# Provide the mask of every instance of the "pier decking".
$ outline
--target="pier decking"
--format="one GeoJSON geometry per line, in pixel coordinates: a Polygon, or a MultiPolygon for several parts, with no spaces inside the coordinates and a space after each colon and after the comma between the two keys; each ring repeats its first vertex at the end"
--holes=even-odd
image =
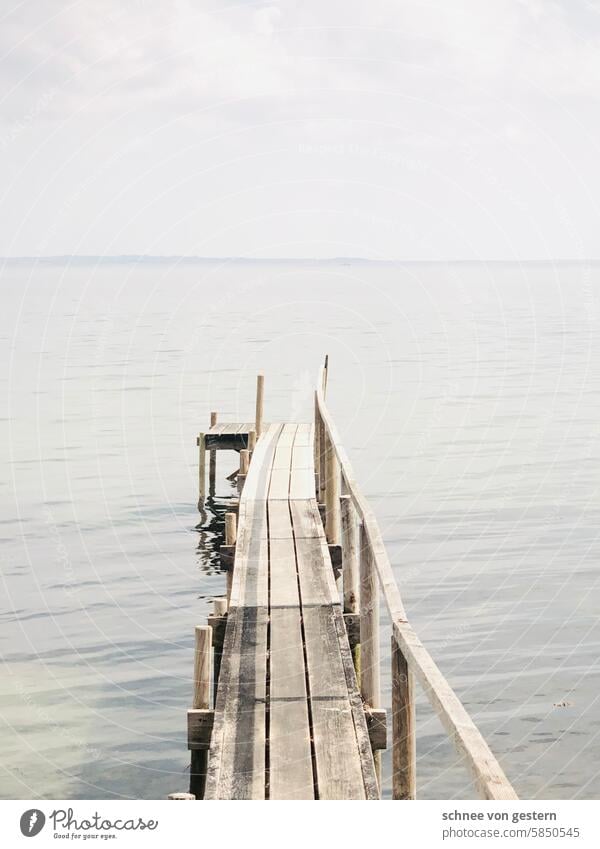
{"type": "Polygon", "coordinates": [[[218,691],[205,798],[338,799],[377,798],[375,771],[364,714],[342,618],[341,606],[315,496],[312,425],[272,424],[258,440],[240,500],[235,565],[218,691]]]}
{"type": "Polygon", "coordinates": [[[323,370],[315,397],[315,423],[262,424],[262,382],[259,378],[256,423],[218,425],[200,436],[200,507],[204,497],[204,452],[229,448],[240,452],[238,515],[228,514],[225,556],[231,567],[227,598],[217,603],[210,627],[197,627],[194,706],[188,713],[188,744],[192,752],[191,798],[222,799],[378,799],[381,793],[380,751],[387,743],[385,711],[380,706],[379,591],[392,621],[392,797],[399,799],[415,798],[414,680],[419,680],[471,773],[480,797],[514,800],[515,792],[476,727],[408,623],[374,515],[360,492],[324,401],[327,372],[323,370]],[[211,642],[215,645],[215,701],[211,708],[211,642]]]}

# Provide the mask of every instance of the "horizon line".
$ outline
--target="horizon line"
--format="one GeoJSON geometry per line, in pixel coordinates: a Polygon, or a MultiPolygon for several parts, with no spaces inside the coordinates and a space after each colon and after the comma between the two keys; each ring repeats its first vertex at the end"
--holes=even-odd
{"type": "Polygon", "coordinates": [[[555,265],[583,265],[600,264],[600,258],[560,258],[542,259],[538,258],[516,259],[381,259],[363,257],[341,256],[315,257],[271,257],[233,256],[227,257],[174,254],[155,255],[149,254],[115,254],[111,255],[77,254],[51,254],[36,256],[21,255],[9,256],[0,256],[0,263],[4,264],[14,262],[68,262],[83,263],[120,262],[124,263],[145,262],[214,262],[223,263],[246,262],[258,263],[262,262],[281,263],[355,263],[408,265],[419,264],[434,264],[438,265],[465,264],[481,265],[493,264],[528,265],[534,264],[555,265]]]}

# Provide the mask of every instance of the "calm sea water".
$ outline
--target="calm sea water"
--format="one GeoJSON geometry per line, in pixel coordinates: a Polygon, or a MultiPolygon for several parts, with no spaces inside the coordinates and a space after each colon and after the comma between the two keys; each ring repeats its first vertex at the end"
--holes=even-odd
{"type": "MultiPolygon", "coordinates": [[[[382,265],[362,263],[172,263],[7,264],[0,272],[3,413],[1,442],[4,455],[0,516],[3,576],[0,797],[160,798],[187,786],[186,709],[190,705],[194,624],[202,623],[225,582],[214,553],[232,488],[223,477],[235,467],[231,456],[219,454],[217,493],[204,526],[198,525],[196,435],[215,408],[224,419],[245,420],[252,417],[255,373],[265,371],[267,420],[309,420],[316,372],[326,351],[330,355],[330,404],[364,490],[374,504],[410,617],[421,637],[485,735],[521,797],[555,798],[600,797],[599,473],[600,469],[600,268],[492,265],[382,265]]],[[[419,796],[452,798],[474,795],[467,775],[426,703],[418,702],[419,796]]],[[[388,635],[383,635],[384,682],[387,689],[388,635]]]]}

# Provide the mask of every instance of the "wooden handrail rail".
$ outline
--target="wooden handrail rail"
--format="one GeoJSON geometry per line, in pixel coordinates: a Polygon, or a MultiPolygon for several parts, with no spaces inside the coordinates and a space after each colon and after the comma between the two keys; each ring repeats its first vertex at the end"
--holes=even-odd
{"type": "MultiPolygon", "coordinates": [[[[393,628],[393,639],[405,661],[409,672],[418,680],[460,755],[464,758],[478,793],[482,798],[504,800],[518,798],[497,760],[462,704],[408,622],[402,600],[375,516],[357,483],[352,466],[340,439],[339,434],[325,403],[324,391],[327,384],[327,366],[320,371],[317,383],[315,406],[318,452],[334,451],[343,483],[342,491],[350,497],[362,526],[362,537],[368,547],[393,628]]],[[[414,798],[414,776],[407,782],[413,789],[401,794],[396,798],[414,798]]],[[[414,724],[409,722],[411,734],[414,734],[414,724]]],[[[407,748],[405,738],[402,742],[404,752],[407,748]]],[[[406,685],[405,692],[412,692],[412,688],[406,685]]]]}

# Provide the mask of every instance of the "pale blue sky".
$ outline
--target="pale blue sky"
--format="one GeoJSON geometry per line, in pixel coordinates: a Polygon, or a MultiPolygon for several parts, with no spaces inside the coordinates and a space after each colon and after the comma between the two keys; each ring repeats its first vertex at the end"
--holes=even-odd
{"type": "Polygon", "coordinates": [[[60,0],[8,1],[0,14],[0,255],[95,254],[187,254],[211,256],[357,256],[394,259],[506,259],[599,258],[600,3],[583,0],[446,0],[434,3],[370,0],[299,0],[264,4],[142,0],[67,3],[60,0]]]}

